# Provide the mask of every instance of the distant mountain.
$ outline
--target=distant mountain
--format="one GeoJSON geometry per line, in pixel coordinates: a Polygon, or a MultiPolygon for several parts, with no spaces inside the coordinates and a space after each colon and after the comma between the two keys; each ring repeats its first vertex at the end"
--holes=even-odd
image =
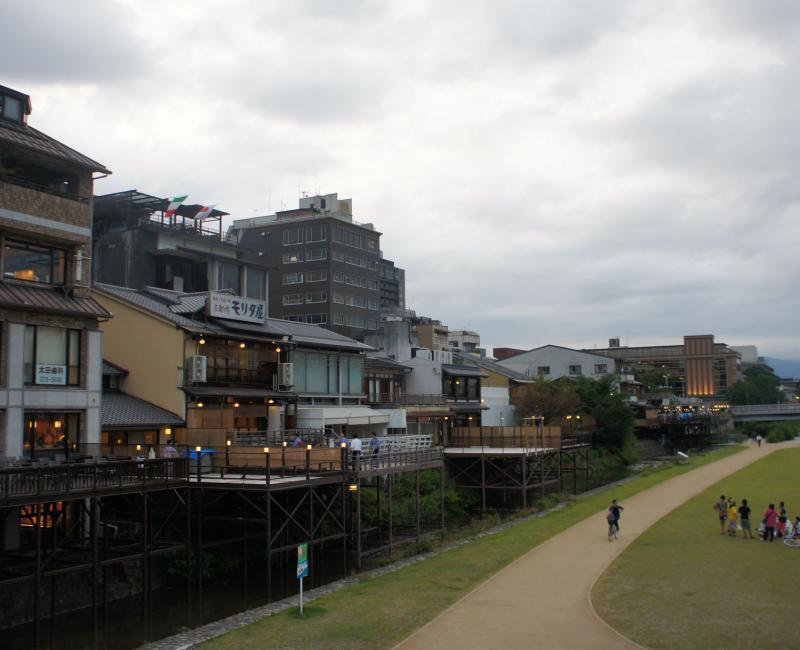
{"type": "Polygon", "coordinates": [[[800,378],[800,361],[796,360],[788,360],[766,357],[765,360],[774,370],[775,374],[779,377],[784,378],[800,378]]]}

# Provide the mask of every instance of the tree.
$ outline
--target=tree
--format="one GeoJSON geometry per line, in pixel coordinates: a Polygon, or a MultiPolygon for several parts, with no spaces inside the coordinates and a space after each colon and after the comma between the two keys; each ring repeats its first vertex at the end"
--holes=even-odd
{"type": "Polygon", "coordinates": [[[664,387],[665,379],[664,377],[665,373],[657,369],[649,368],[651,369],[639,370],[635,371],[634,374],[635,379],[644,385],[647,392],[655,392],[664,387]]]}
{"type": "Polygon", "coordinates": [[[595,440],[596,445],[618,454],[627,462],[635,460],[634,443],[634,413],[624,395],[615,388],[617,378],[613,375],[606,375],[597,380],[581,377],[576,384],[576,391],[582,402],[583,408],[595,418],[597,425],[595,440]]]}
{"type": "Polygon", "coordinates": [[[780,379],[767,369],[758,366],[749,368],[745,372],[745,378],[727,390],[729,402],[733,405],[762,404],[771,404],[784,402],[786,398],[780,387],[780,379]]]}
{"type": "Polygon", "coordinates": [[[512,398],[517,413],[522,417],[543,416],[545,425],[559,420],[566,415],[578,412],[580,408],[580,399],[573,384],[567,381],[552,381],[539,377],[529,384],[521,385],[515,392],[512,398]]]}

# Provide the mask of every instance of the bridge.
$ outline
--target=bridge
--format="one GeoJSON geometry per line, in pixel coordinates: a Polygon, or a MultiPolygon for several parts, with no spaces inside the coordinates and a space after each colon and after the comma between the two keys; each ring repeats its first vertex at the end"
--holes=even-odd
{"type": "Polygon", "coordinates": [[[794,401],[793,403],[777,404],[745,405],[730,407],[730,411],[736,421],[743,422],[795,420],[800,420],[800,403],[794,401]]]}

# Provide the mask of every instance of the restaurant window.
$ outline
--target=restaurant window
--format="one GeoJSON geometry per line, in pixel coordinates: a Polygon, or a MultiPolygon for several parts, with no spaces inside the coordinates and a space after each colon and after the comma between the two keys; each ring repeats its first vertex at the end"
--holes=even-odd
{"type": "Polygon", "coordinates": [[[16,241],[6,241],[4,246],[3,269],[3,278],[58,285],[65,284],[66,258],[65,251],[16,241]]]}
{"type": "Polygon", "coordinates": [[[37,455],[44,456],[52,456],[58,453],[78,453],[80,441],[80,415],[76,413],[30,412],[25,411],[25,418],[23,448],[26,455],[34,459],[37,455]]]}
{"type": "Polygon", "coordinates": [[[28,325],[25,332],[23,373],[27,385],[61,385],[78,386],[80,379],[80,330],[67,329],[44,326],[28,325]]]}

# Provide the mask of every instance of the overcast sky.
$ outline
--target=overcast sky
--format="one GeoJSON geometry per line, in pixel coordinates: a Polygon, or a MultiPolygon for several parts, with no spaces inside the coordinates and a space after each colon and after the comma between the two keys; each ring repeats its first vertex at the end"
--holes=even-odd
{"type": "Polygon", "coordinates": [[[181,2],[84,0],[68,3],[32,0],[5,5],[0,26],[0,83],[32,95],[31,124],[108,166],[115,174],[95,184],[97,194],[134,188],[160,196],[188,193],[191,202],[215,203],[238,219],[294,206],[302,190],[352,197],[356,220],[376,223],[385,255],[407,270],[407,305],[450,326],[478,330],[485,345],[529,348],[549,343],[575,347],[603,346],[612,335],[631,345],[678,343],[684,334],[712,333],[728,344],[757,344],[762,355],[800,358],[800,202],[800,83],[800,4],[797,0],[609,1],[498,0],[437,2],[332,0],[181,2]]]}

